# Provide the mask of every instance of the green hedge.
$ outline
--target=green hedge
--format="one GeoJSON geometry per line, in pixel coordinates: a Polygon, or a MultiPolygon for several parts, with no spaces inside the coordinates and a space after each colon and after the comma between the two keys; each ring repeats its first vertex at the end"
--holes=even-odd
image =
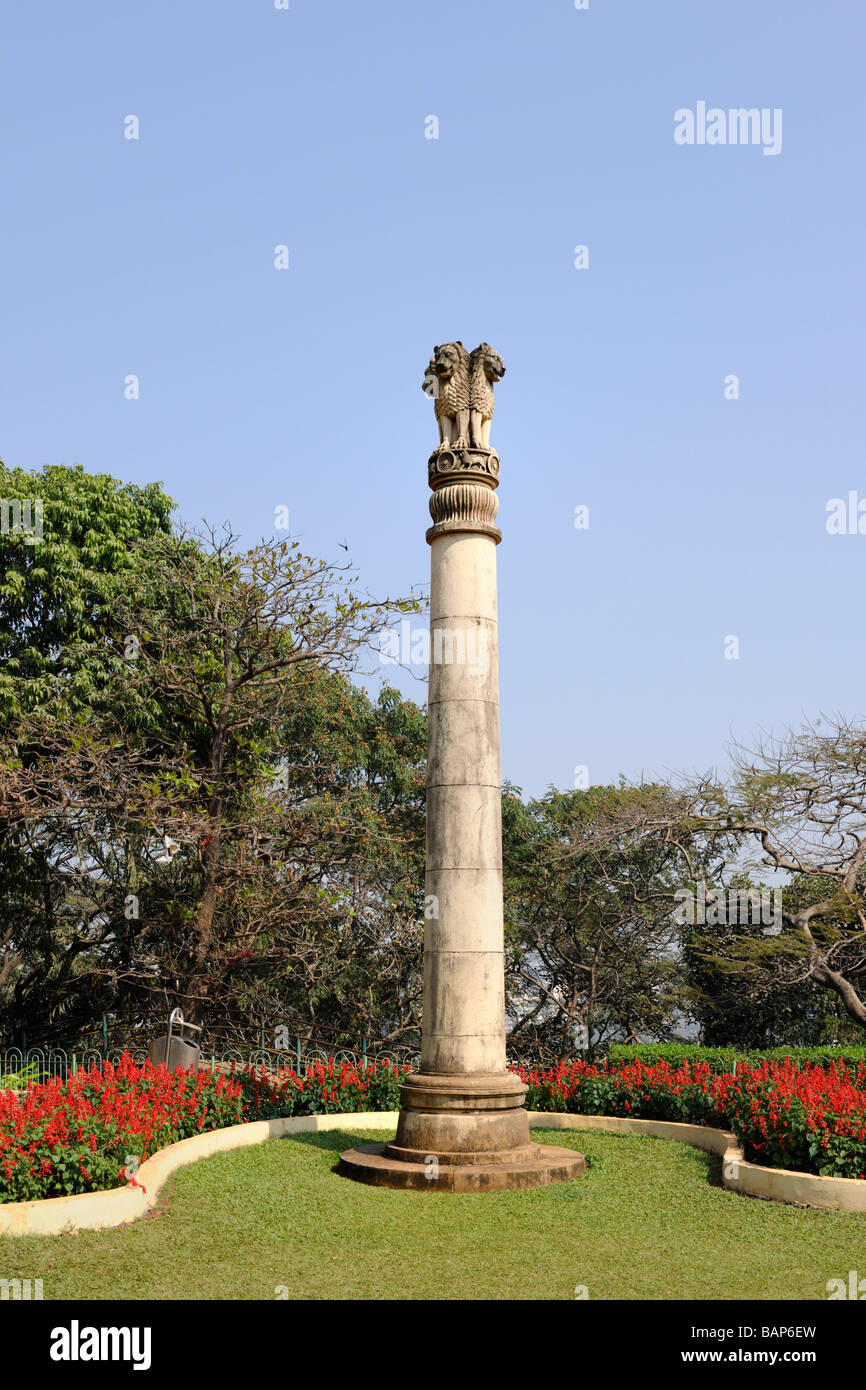
{"type": "Polygon", "coordinates": [[[826,1066],[833,1061],[842,1061],[851,1065],[866,1061],[866,1046],[834,1047],[779,1047],[768,1049],[753,1049],[729,1047],[705,1047],[691,1044],[673,1043],[669,1044],[611,1044],[608,1053],[610,1063],[641,1061],[651,1066],[662,1059],[672,1066],[678,1066],[684,1061],[708,1063],[714,1072],[730,1071],[737,1060],[746,1061],[753,1065],[758,1065],[765,1060],[783,1062],[788,1055],[794,1061],[814,1065],[826,1066]]]}

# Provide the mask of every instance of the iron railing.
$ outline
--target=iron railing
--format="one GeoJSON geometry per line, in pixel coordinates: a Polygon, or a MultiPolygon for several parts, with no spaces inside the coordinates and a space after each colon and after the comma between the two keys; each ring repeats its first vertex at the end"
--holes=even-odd
{"type": "MultiPolygon", "coordinates": [[[[290,1035],[281,1027],[278,1035],[275,1029],[257,1028],[255,1041],[240,1032],[221,1036],[222,1030],[210,1029],[201,1042],[201,1067],[220,1070],[263,1066],[270,1070],[289,1066],[300,1074],[316,1062],[327,1063],[332,1057],[338,1064],[361,1065],[381,1061],[415,1067],[421,1062],[417,1044],[364,1037],[355,1038],[353,1046],[329,1046],[327,1037],[314,1038],[290,1035]]],[[[162,1022],[130,1033],[105,1023],[101,1031],[60,1045],[44,1040],[34,1046],[24,1039],[20,1045],[0,1049],[0,1090],[16,1088],[30,1080],[63,1079],[108,1060],[116,1065],[125,1052],[138,1064],[147,1060],[149,1038],[164,1035],[166,1023],[162,1022]]]]}

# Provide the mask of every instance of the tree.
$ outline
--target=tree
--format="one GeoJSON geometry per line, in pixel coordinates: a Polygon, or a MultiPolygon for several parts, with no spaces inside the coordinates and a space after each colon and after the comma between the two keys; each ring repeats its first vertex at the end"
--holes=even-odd
{"type": "MultiPolygon", "coordinates": [[[[682,925],[682,946],[687,1006],[701,1028],[701,1039],[707,1046],[736,1046],[755,1049],[782,1046],[816,1046],[856,1041],[857,1028],[846,1016],[838,998],[812,980],[799,978],[800,954],[794,941],[794,951],[783,948],[768,934],[759,912],[730,913],[717,922],[682,925]]],[[[747,875],[735,873],[717,887],[721,899],[766,898],[766,887],[747,875]]],[[[826,893],[826,886],[815,887],[810,880],[778,890],[790,906],[796,892],[826,893]]]]}
{"type": "Polygon", "coordinates": [[[105,475],[89,475],[81,467],[47,466],[34,474],[0,464],[0,495],[3,503],[30,504],[31,530],[0,533],[0,729],[12,727],[24,711],[52,707],[60,697],[69,708],[87,708],[96,690],[103,687],[113,671],[103,639],[112,626],[112,606],[133,563],[136,542],[171,531],[172,501],[155,482],[140,488],[105,475]],[[41,538],[34,537],[35,502],[42,504],[41,538]]]}
{"type": "Polygon", "coordinates": [[[199,1017],[204,999],[221,983],[220,965],[225,963],[214,936],[217,907],[231,880],[241,879],[250,893],[262,878],[255,862],[263,852],[283,865],[282,897],[289,896],[289,879],[308,886],[311,874],[303,836],[286,836],[285,825],[313,827],[319,837],[330,827],[332,771],[315,759],[302,769],[283,763],[277,740],[299,704],[315,696],[317,678],[325,671],[349,672],[395,613],[412,610],[410,601],[373,603],[351,589],[345,569],[302,554],[297,542],[265,543],[238,554],[234,535],[210,532],[203,538],[204,558],[183,536],[158,538],[141,546],[142,564],[117,615],[135,641],[134,709],[158,707],[168,745],[185,750],[189,795],[179,794],[178,812],[166,822],[194,851],[198,894],[179,991],[191,1018],[199,1017]],[[259,784],[269,768],[290,783],[273,799],[259,784]]]}
{"type": "MultiPolygon", "coordinates": [[[[106,689],[119,665],[104,645],[111,625],[112,605],[132,564],[135,542],[170,530],[171,500],[156,482],[141,488],[104,475],[89,475],[81,467],[48,466],[33,474],[0,464],[0,503],[4,522],[0,535],[0,741],[15,740],[14,762],[27,755],[22,719],[40,709],[46,722],[64,710],[86,710],[98,691],[106,689]]],[[[46,987],[33,1002],[37,1018],[51,1017],[58,992],[46,982],[60,978],[70,1018],[89,1018],[100,1001],[88,989],[87,977],[77,974],[81,958],[75,913],[66,911],[79,885],[66,826],[7,821],[0,832],[0,998],[8,997],[23,980],[38,977],[46,987]]]]}
{"type": "Polygon", "coordinates": [[[2,802],[6,832],[52,839],[52,868],[67,862],[65,912],[76,921],[76,940],[60,950],[122,1000],[172,996],[194,1018],[283,1002],[314,1021],[323,998],[332,1004],[359,973],[358,925],[384,909],[391,926],[377,956],[391,962],[367,993],[380,1004],[390,978],[389,1008],[395,1021],[412,1011],[407,947],[396,950],[397,897],[419,930],[421,894],[418,749],[423,742],[423,718],[391,692],[375,709],[346,677],[393,611],[412,611],[415,603],[374,604],[349,588],[345,571],[301,554],[296,544],[263,544],[239,553],[230,534],[155,536],[139,544],[94,656],[113,676],[93,691],[86,711],[70,705],[49,720],[37,710],[23,729],[25,748],[9,748],[2,802]],[[376,858],[380,873],[360,899],[359,868],[376,858]],[[399,756],[409,753],[416,767],[401,769],[399,756]],[[393,976],[399,959],[404,998],[393,976]]]}
{"type": "Polygon", "coordinates": [[[765,738],[753,749],[734,747],[731,786],[723,787],[714,779],[704,778],[693,788],[695,811],[713,840],[758,850],[749,867],[781,892],[783,929],[779,934],[741,939],[725,958],[743,996],[761,1000],[772,990],[796,989],[809,982],[835,995],[848,1018],[861,1029],[866,1027],[866,898],[866,731],[856,723],[839,717],[805,724],[800,730],[788,730],[781,739],[765,738]]]}
{"type": "Polygon", "coordinates": [[[642,1034],[666,1038],[681,1019],[676,927],[671,916],[676,889],[699,853],[684,817],[686,807],[664,785],[618,786],[563,793],[552,791],[542,800],[524,806],[509,788],[504,801],[504,844],[506,871],[507,974],[511,1050],[553,1059],[615,1039],[627,1039],[642,1034]]]}

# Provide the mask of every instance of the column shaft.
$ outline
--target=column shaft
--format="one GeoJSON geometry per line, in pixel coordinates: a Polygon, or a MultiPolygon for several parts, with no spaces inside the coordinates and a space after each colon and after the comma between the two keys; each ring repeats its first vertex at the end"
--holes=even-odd
{"type": "Polygon", "coordinates": [[[505,1070],[505,1039],[496,571],[496,539],[488,534],[457,533],[438,535],[431,540],[431,656],[428,711],[429,726],[426,896],[434,911],[425,923],[422,1073],[493,1073],[505,1070]]]}

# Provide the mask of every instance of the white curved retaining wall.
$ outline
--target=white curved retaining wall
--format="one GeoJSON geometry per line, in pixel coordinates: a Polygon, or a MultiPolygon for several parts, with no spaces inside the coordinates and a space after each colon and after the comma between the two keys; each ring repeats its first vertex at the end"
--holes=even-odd
{"type": "MultiPolygon", "coordinates": [[[[154,1206],[164,1182],[178,1168],[213,1154],[310,1131],[396,1129],[399,1112],[357,1112],[320,1116],[307,1116],[251,1122],[201,1134],[165,1147],[142,1164],[137,1177],[138,1186],[18,1203],[0,1203],[0,1235],[53,1235],[72,1230],[92,1230],[114,1227],[136,1220],[154,1206]]],[[[866,1181],[820,1176],[760,1166],[747,1162],[733,1134],[719,1129],[680,1123],[617,1117],[538,1112],[528,1112],[531,1127],[559,1130],[596,1130],[614,1133],[639,1134],[686,1143],[721,1156],[724,1187],[749,1195],[820,1208],[852,1212],[866,1212],[866,1181]]]]}
{"type": "Polygon", "coordinates": [[[304,1116],[251,1122],[203,1133],[165,1147],[142,1163],[136,1178],[141,1187],[126,1186],[110,1190],[16,1203],[0,1203],[0,1235],[51,1235],[73,1230],[91,1230],[117,1226],[136,1220],[154,1206],[164,1182],[176,1169],[219,1152],[259,1144],[271,1138],[281,1138],[301,1132],[322,1132],[350,1128],[354,1131],[365,1129],[396,1128],[398,1112],[363,1112],[316,1116],[304,1116]]]}
{"type": "Polygon", "coordinates": [[[746,1194],[795,1204],[849,1212],[866,1212],[866,1180],[829,1177],[758,1165],[748,1162],[734,1135],[720,1129],[681,1123],[619,1117],[529,1112],[530,1125],[536,1128],[598,1130],[616,1133],[643,1134],[687,1143],[722,1157],[722,1183],[726,1188],[746,1194]]]}

